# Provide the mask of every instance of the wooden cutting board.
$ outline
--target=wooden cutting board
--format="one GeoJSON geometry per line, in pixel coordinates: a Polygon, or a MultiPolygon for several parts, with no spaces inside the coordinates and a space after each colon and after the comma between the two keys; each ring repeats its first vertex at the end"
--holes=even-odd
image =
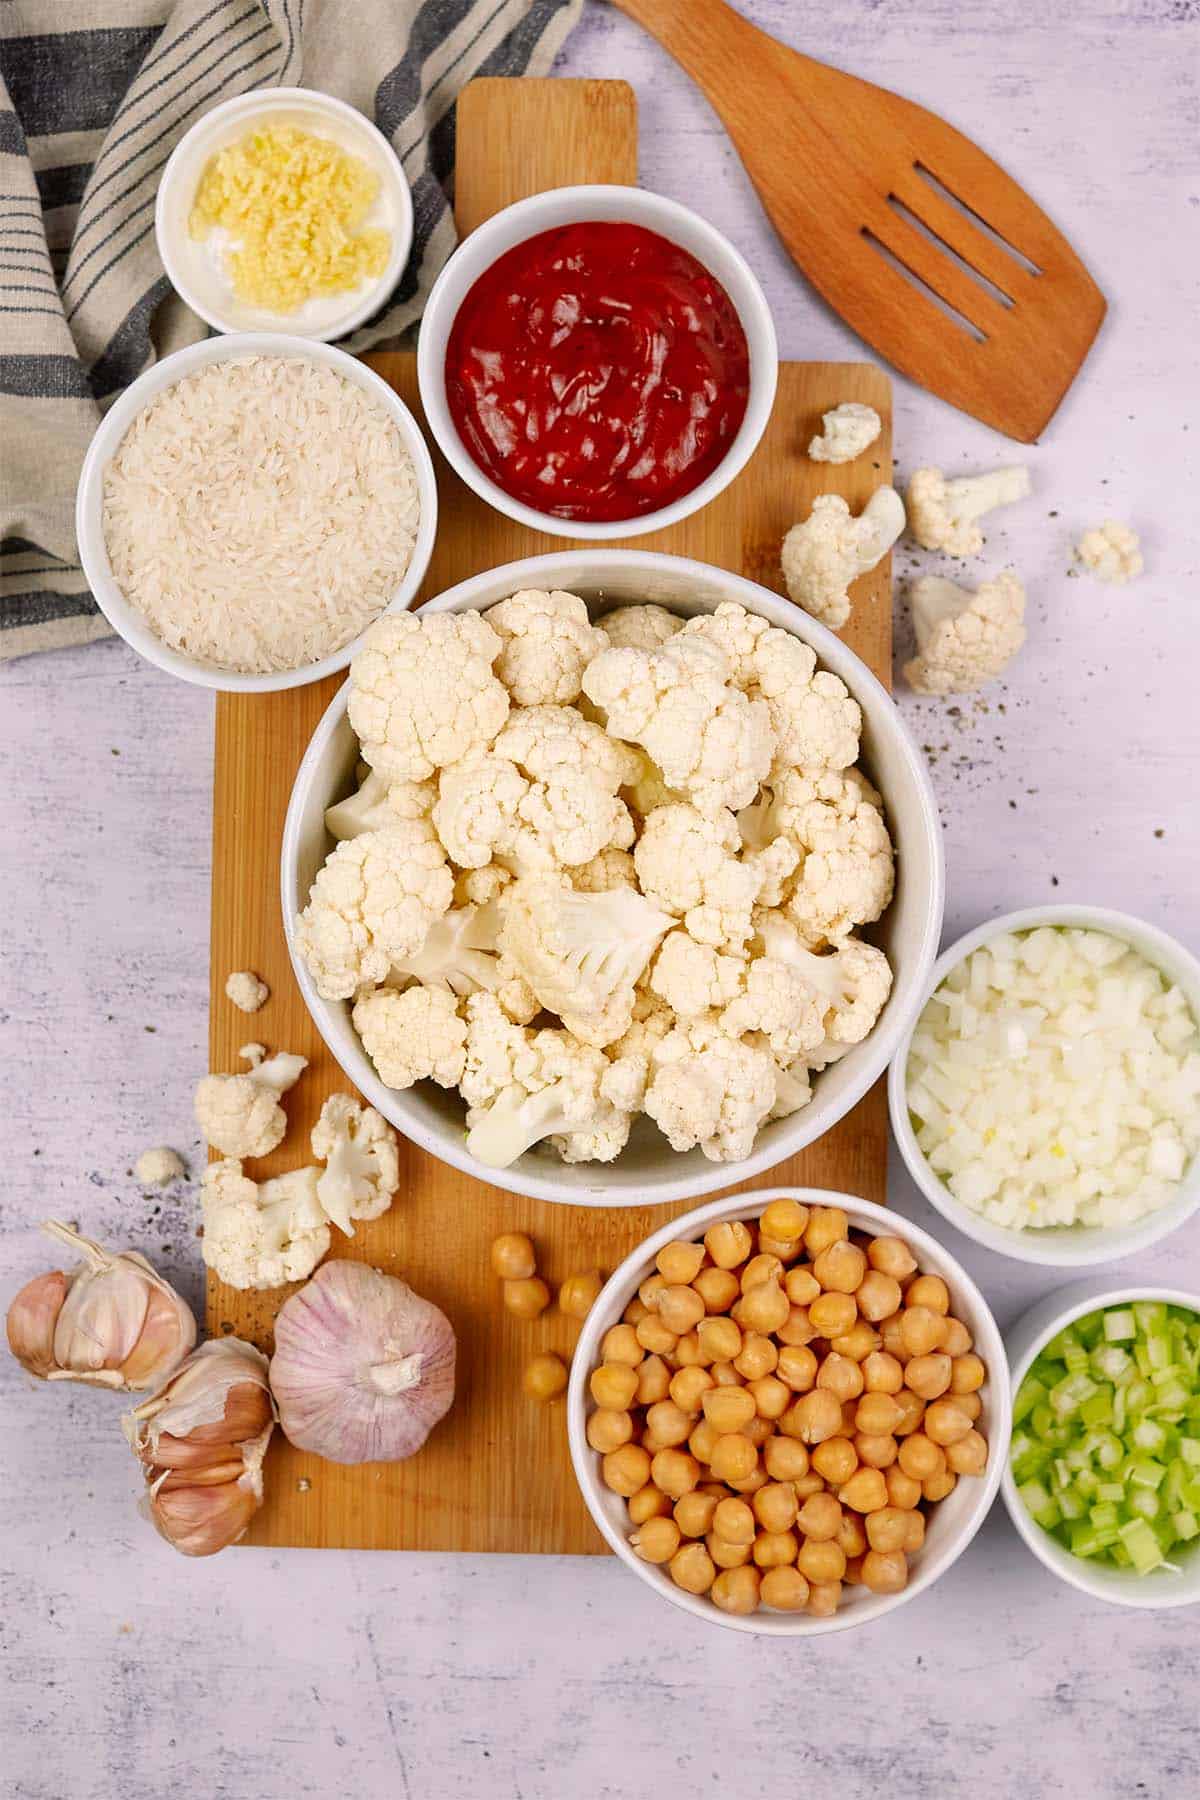
{"type": "MultiPolygon", "coordinates": [[[[520,1383],[524,1361],[540,1347],[570,1355],[578,1327],[552,1306],[535,1325],[516,1322],[505,1312],[487,1260],[491,1239],[502,1230],[525,1229],[537,1243],[540,1270],[553,1288],[576,1269],[612,1270],[636,1243],[682,1207],[607,1211],[555,1205],[503,1194],[403,1143],[401,1188],[390,1211],[348,1240],[335,1231],[334,1255],[360,1258],[402,1277],[448,1312],[458,1334],[459,1382],[455,1407],[417,1457],[403,1464],[342,1468],[294,1450],[277,1432],[266,1469],[266,1501],[246,1541],[274,1545],[522,1552],[598,1552],[603,1549],[572,1480],[562,1401],[546,1407],[524,1398],[520,1383]]],[[[210,1054],[212,1070],[234,1070],[247,1039],[306,1055],[311,1066],[286,1102],[291,1127],[283,1147],[247,1170],[258,1178],[310,1161],[308,1135],[325,1096],[349,1086],[309,1019],[291,974],[280,917],[278,863],[281,830],[296,768],[337,680],[272,695],[218,696],[215,753],[210,1054]],[[267,1006],[250,1019],[223,996],[228,972],[257,969],[272,989],[267,1006]]],[[[685,554],[749,576],[778,591],[780,538],[819,492],[837,491],[858,508],[891,471],[890,382],[867,365],[784,364],[773,418],[756,456],[729,490],[699,515],[638,543],[643,548],[685,554]],[[884,434],[867,458],[839,470],[813,464],[803,452],[823,410],[852,398],[872,404],[885,420],[884,434]]],[[[541,189],[582,181],[633,183],[637,179],[635,98],[627,84],[605,81],[485,80],[470,85],[459,101],[457,220],[464,234],[505,204],[541,189]]],[[[496,564],[562,545],[493,513],[461,484],[436,454],[441,509],[438,540],[421,600],[496,564]]],[[[886,1169],[886,1108],[882,1082],[832,1133],[773,1172],[773,1181],[818,1184],[883,1201],[886,1169]]],[[[885,565],[859,585],[847,639],[885,683],[891,675],[890,573],[885,565]]],[[[289,1290],[245,1295],[209,1279],[207,1317],[210,1334],[237,1333],[270,1351],[274,1316],[289,1290]]],[[[413,356],[389,353],[369,359],[420,417],[413,356]]]]}

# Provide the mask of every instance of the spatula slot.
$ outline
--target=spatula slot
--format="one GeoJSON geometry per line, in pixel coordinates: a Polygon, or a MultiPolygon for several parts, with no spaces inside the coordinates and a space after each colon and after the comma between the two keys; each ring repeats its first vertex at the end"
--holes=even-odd
{"type": "Polygon", "coordinates": [[[865,225],[861,230],[861,234],[889,266],[925,298],[933,303],[942,314],[973,340],[978,343],[987,343],[987,335],[968,318],[947,301],[919,275],[911,269],[865,225]]]}
{"type": "Polygon", "coordinates": [[[1010,308],[1015,304],[1013,296],[1000,287],[932,227],[924,222],[900,197],[893,193],[887,196],[888,205],[913,228],[953,262],[962,272],[975,281],[1000,305],[1010,308]]]}
{"type": "Polygon", "coordinates": [[[996,230],[978,213],[962,200],[936,175],[925,165],[918,161],[914,165],[915,172],[934,192],[941,200],[951,207],[1009,256],[1027,273],[1039,277],[1044,271],[1021,250],[996,230]]]}

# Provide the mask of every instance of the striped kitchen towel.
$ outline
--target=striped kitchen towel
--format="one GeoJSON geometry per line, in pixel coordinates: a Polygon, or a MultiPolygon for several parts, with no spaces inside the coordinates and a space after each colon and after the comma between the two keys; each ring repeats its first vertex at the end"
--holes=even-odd
{"type": "Polygon", "coordinates": [[[153,222],[157,183],[172,148],[191,124],[220,101],[256,87],[306,85],[340,96],[372,119],[396,149],[414,194],[414,249],[401,283],[381,313],[346,341],[354,351],[395,340],[416,322],[433,279],[455,243],[450,201],[454,150],[454,104],[459,88],[476,75],[545,74],[584,0],[69,0],[0,0],[0,659],[108,635],[78,566],[73,526],[74,491],[83,455],[105,404],[159,356],[207,334],[205,327],[173,294],[156,252],[153,222]]]}

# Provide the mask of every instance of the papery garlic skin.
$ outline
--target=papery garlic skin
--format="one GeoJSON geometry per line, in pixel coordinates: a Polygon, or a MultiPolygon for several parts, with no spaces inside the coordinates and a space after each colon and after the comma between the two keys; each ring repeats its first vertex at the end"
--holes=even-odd
{"type": "Polygon", "coordinates": [[[140,1254],[130,1251],[111,1253],[56,1220],[43,1226],[49,1235],[79,1252],[84,1260],[70,1275],[57,1270],[36,1278],[17,1294],[8,1311],[7,1334],[12,1353],[27,1371],[41,1379],[75,1381],[127,1391],[140,1391],[163,1381],[182,1362],[196,1342],[196,1323],[189,1306],[140,1254]]]}
{"type": "Polygon", "coordinates": [[[295,1446],[340,1463],[402,1460],[414,1454],[453,1403],[456,1349],[453,1327],[438,1307],[414,1293],[403,1281],[352,1261],[327,1262],[301,1291],[287,1300],[277,1316],[270,1379],[284,1433],[295,1446]]]}

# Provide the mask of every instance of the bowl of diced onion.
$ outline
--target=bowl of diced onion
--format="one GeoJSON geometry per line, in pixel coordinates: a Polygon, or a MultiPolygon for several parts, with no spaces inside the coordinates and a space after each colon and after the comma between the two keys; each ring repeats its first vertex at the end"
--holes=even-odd
{"type": "Polygon", "coordinates": [[[1135,1254],[1178,1229],[1200,1204],[1200,962],[1180,943],[1146,921],[1108,909],[1070,904],[1021,910],[992,920],[953,943],[934,966],[925,1004],[900,1044],[888,1078],[892,1128],[910,1173],[932,1205],[964,1234],[1000,1254],[1050,1267],[1079,1268],[1135,1254]]]}
{"type": "Polygon", "coordinates": [[[1148,1284],[1118,1287],[1101,1278],[1073,1284],[1044,1298],[1019,1319],[1007,1336],[1013,1399],[1013,1433],[1000,1487],[1005,1504],[1020,1537],[1048,1570],[1091,1597],[1132,1608],[1163,1609],[1200,1602],[1200,1294],[1148,1284]]]}

